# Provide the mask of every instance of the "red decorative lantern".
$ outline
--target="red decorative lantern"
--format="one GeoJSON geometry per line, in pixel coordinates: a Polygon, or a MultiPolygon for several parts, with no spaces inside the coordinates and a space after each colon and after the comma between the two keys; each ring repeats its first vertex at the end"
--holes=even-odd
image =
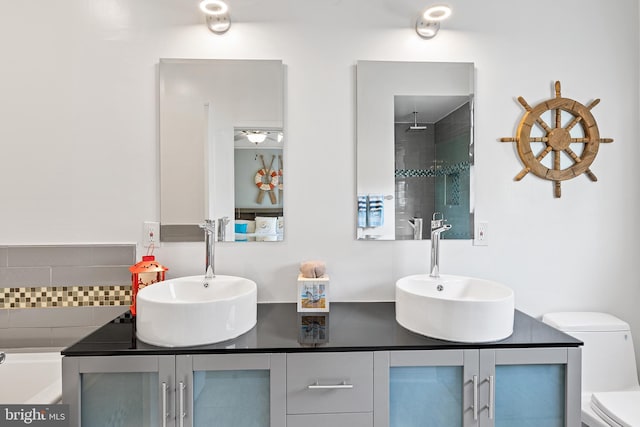
{"type": "Polygon", "coordinates": [[[130,307],[131,313],[134,317],[136,314],[136,300],[137,294],[140,290],[149,285],[160,282],[165,280],[165,272],[169,269],[156,261],[154,255],[145,255],[141,261],[129,268],[132,274],[132,303],[130,307]]]}

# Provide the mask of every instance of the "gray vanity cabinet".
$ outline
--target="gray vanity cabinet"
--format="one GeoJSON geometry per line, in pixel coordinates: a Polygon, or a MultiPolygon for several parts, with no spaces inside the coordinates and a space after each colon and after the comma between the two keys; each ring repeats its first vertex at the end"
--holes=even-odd
{"type": "Polygon", "coordinates": [[[441,427],[502,427],[523,426],[550,427],[576,427],[580,425],[580,370],[581,364],[579,348],[537,348],[517,349],[481,349],[376,352],[374,367],[375,378],[374,397],[375,406],[374,427],[409,427],[427,425],[435,425],[441,427]]]}
{"type": "Polygon", "coordinates": [[[70,405],[70,426],[114,425],[178,427],[195,427],[215,425],[225,427],[271,426],[276,427],[409,427],[431,425],[442,427],[508,427],[517,426],[554,427],[580,426],[580,347],[557,348],[527,348],[342,352],[305,352],[281,354],[263,353],[137,356],[63,357],[63,401],[70,405]]]}
{"type": "Polygon", "coordinates": [[[131,426],[193,427],[213,425],[211,420],[215,419],[219,427],[239,427],[260,425],[285,426],[285,404],[285,354],[247,354],[227,355],[194,355],[63,357],[63,402],[70,405],[70,426],[114,425],[131,426]]]}
{"type": "Polygon", "coordinates": [[[508,427],[517,426],[554,427],[576,427],[580,425],[580,347],[557,347],[553,348],[528,348],[338,352],[261,353],[141,356],[63,357],[63,401],[70,405],[70,426],[113,425],[180,427],[204,426],[239,427],[265,426],[280,427],[416,427],[426,425],[442,427],[508,427]]]}

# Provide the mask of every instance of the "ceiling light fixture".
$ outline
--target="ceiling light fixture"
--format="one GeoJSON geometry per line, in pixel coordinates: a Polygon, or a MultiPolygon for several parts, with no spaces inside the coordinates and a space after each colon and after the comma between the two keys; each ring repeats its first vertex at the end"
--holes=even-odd
{"type": "Polygon", "coordinates": [[[268,135],[264,132],[258,131],[251,131],[246,134],[247,139],[251,142],[257,145],[265,141],[268,135]]]}
{"type": "Polygon", "coordinates": [[[230,28],[231,22],[229,14],[229,6],[224,0],[201,0],[199,7],[201,11],[205,14],[207,26],[209,30],[216,34],[223,34],[230,28]]]}
{"type": "Polygon", "coordinates": [[[202,12],[208,15],[222,15],[227,13],[229,9],[227,4],[221,0],[202,0],[199,5],[202,12]]]}
{"type": "Polygon", "coordinates": [[[450,7],[446,5],[435,5],[427,8],[423,13],[424,19],[434,21],[441,21],[447,19],[451,15],[452,11],[450,7]]]}
{"type": "Polygon", "coordinates": [[[433,5],[426,8],[418,17],[416,21],[415,30],[419,36],[425,39],[430,39],[436,36],[440,28],[440,22],[448,18],[452,13],[452,9],[446,5],[438,4],[440,5],[433,5]]]}

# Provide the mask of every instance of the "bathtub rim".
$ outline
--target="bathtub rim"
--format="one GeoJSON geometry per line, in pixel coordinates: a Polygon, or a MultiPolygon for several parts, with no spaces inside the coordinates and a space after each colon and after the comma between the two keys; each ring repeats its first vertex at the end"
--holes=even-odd
{"type": "Polygon", "coordinates": [[[60,370],[59,375],[56,380],[48,384],[32,395],[27,401],[22,403],[27,405],[38,404],[57,404],[62,403],[62,356],[61,352],[65,347],[15,347],[13,348],[0,348],[0,352],[7,354],[34,355],[46,354],[51,355],[59,355],[60,359],[60,370]],[[45,402],[42,400],[48,400],[45,402]]]}

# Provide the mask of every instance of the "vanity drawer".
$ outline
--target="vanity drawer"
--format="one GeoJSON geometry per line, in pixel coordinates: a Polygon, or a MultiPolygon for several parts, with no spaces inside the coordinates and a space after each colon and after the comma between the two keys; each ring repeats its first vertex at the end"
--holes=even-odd
{"type": "Polygon", "coordinates": [[[373,417],[372,413],[345,413],[341,414],[323,414],[301,415],[287,415],[287,427],[325,427],[329,426],[334,427],[373,427],[373,417]]]}
{"type": "Polygon", "coordinates": [[[357,412],[371,412],[373,408],[373,354],[369,352],[346,352],[344,353],[322,353],[308,354],[296,353],[287,355],[287,414],[315,414],[357,412]]]}

